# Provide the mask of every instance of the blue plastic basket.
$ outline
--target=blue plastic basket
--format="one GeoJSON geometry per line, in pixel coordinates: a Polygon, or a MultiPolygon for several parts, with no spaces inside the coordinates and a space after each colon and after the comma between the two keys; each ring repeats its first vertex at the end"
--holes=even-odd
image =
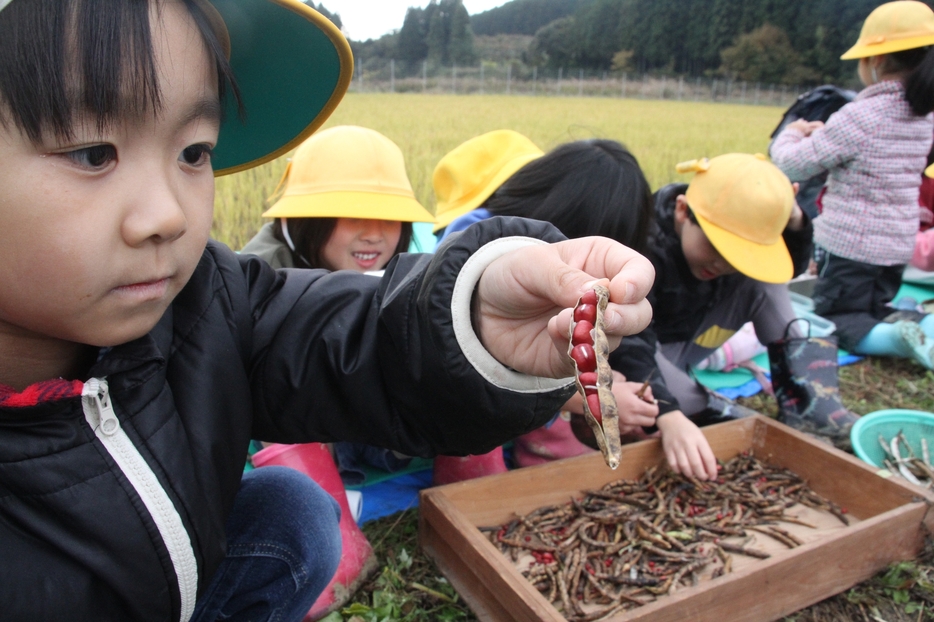
{"type": "Polygon", "coordinates": [[[922,411],[898,409],[888,409],[874,412],[861,417],[854,425],[851,431],[851,441],[854,452],[862,460],[876,467],[882,467],[886,456],[879,442],[880,435],[888,442],[900,432],[904,434],[915,456],[922,457],[921,438],[927,438],[930,451],[934,454],[934,414],[922,411]]]}

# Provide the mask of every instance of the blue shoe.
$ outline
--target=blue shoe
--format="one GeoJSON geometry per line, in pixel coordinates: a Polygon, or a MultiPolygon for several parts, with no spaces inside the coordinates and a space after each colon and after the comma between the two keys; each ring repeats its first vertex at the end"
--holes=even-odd
{"type": "Polygon", "coordinates": [[[929,370],[934,370],[934,340],[928,337],[917,323],[908,321],[901,321],[896,323],[901,337],[906,346],[911,350],[911,358],[922,365],[929,370]]]}

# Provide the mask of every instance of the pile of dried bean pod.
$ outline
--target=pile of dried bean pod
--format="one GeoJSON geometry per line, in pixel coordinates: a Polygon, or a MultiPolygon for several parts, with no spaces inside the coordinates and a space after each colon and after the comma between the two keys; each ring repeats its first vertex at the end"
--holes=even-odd
{"type": "Polygon", "coordinates": [[[878,439],[885,455],[884,466],[891,472],[901,476],[913,484],[929,488],[934,487],[934,468],[932,464],[927,439],[923,437],[920,438],[922,457],[916,456],[903,432],[900,431],[897,435],[888,440],[880,434],[878,439]]]}
{"type": "Polygon", "coordinates": [[[732,570],[732,553],[764,559],[770,555],[743,542],[753,534],[763,534],[792,549],[803,541],[777,525],[784,522],[816,527],[785,513],[797,503],[831,513],[847,525],[846,510],[812,492],[800,477],[785,469],[768,466],[747,452],[720,466],[719,478],[711,483],[688,479],[660,467],[649,469],[639,481],[619,480],[563,505],[543,507],[501,526],[482,529],[497,548],[519,565],[524,576],[572,622],[588,622],[652,602],[660,595],[672,593],[682,586],[695,584],[704,568],[716,564],[713,577],[732,570]]]}

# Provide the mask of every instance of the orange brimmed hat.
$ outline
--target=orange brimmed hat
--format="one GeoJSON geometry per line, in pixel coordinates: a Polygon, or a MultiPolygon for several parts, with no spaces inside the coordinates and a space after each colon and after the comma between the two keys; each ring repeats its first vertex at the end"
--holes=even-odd
{"type": "Polygon", "coordinates": [[[468,140],[451,151],[440,160],[433,173],[433,187],[437,202],[435,231],[442,229],[454,220],[478,207],[517,171],[530,162],[544,155],[543,151],[523,135],[511,130],[496,130],[468,140]]]}
{"type": "Polygon", "coordinates": [[[434,217],[415,198],[405,167],[403,155],[398,146],[385,136],[371,129],[354,126],[338,126],[316,133],[299,146],[287,167],[280,184],[282,191],[264,217],[284,218],[331,217],[374,219],[413,222],[434,222],[434,217]]]}
{"type": "Polygon", "coordinates": [[[841,56],[842,61],[874,56],[934,45],[934,11],[924,3],[914,0],[896,0],[879,6],[871,12],[864,22],[857,43],[841,56]]]}
{"type": "Polygon", "coordinates": [[[685,194],[687,202],[708,239],[725,260],[740,272],[756,280],[771,283],[784,283],[793,277],[793,262],[781,235],[789,222],[795,201],[792,184],[784,174],[761,154],[752,155],[735,153],[681,163],[676,168],[679,173],[695,172],[685,194]]]}

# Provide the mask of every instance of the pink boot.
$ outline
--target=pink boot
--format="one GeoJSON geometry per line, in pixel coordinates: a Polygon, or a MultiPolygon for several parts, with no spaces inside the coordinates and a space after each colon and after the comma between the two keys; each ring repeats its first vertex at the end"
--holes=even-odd
{"type": "Polygon", "coordinates": [[[570,421],[570,414],[563,411],[549,427],[542,427],[517,438],[514,443],[515,459],[517,466],[524,467],[545,463],[551,461],[580,455],[595,451],[578,440],[571,428],[570,421]]]}
{"type": "Polygon", "coordinates": [[[339,473],[327,446],[321,443],[290,445],[273,444],[254,454],[252,460],[255,467],[274,465],[290,467],[307,474],[337,501],[341,509],[340,528],[342,543],[341,561],[335,575],[304,618],[306,622],[316,620],[346,605],[351,597],[377,567],[377,561],[371,546],[353,518],[339,473]]]}
{"type": "Polygon", "coordinates": [[[433,485],[442,485],[505,472],[508,470],[504,461],[502,447],[498,447],[491,452],[480,455],[470,455],[461,457],[455,456],[437,456],[434,460],[433,485]]]}

